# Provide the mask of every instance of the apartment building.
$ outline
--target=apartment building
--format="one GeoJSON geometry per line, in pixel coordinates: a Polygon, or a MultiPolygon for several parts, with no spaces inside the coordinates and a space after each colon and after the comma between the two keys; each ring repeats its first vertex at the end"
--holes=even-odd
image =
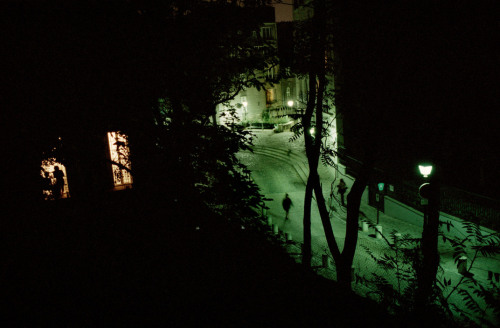
{"type": "Polygon", "coordinates": [[[230,103],[217,105],[219,124],[224,124],[224,119],[220,120],[220,114],[230,108],[235,108],[236,112],[241,124],[246,126],[258,123],[283,123],[287,121],[292,120],[301,104],[298,100],[296,92],[296,78],[290,75],[290,63],[283,59],[281,48],[290,47],[289,50],[293,50],[293,44],[284,43],[282,47],[280,38],[287,41],[291,41],[292,37],[292,25],[285,23],[276,23],[275,20],[274,8],[268,8],[271,15],[266,15],[266,21],[254,35],[262,39],[278,50],[279,64],[274,65],[263,71],[255,72],[260,81],[264,84],[264,88],[260,89],[253,87],[242,90],[230,103]]]}

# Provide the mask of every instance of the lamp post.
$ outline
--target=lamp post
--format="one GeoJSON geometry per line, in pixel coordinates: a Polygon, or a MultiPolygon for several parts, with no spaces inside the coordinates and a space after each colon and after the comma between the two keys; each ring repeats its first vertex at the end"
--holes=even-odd
{"type": "Polygon", "coordinates": [[[422,266],[420,269],[421,272],[417,274],[419,289],[418,287],[417,306],[423,312],[431,300],[432,291],[439,263],[438,242],[439,220],[439,183],[435,173],[432,177],[428,178],[433,172],[433,165],[419,165],[418,168],[425,181],[419,188],[419,194],[422,198],[421,204],[424,205],[424,219],[421,245],[422,259],[422,266]]]}
{"type": "Polygon", "coordinates": [[[426,181],[419,187],[419,194],[421,198],[421,203],[424,207],[424,218],[423,229],[424,229],[423,236],[425,233],[426,227],[428,226],[429,220],[429,210],[428,206],[429,204],[429,200],[432,196],[433,191],[433,187],[427,180],[433,169],[432,165],[419,165],[418,168],[420,173],[426,181]]]}
{"type": "MultiPolygon", "coordinates": [[[[429,203],[429,198],[431,198],[432,191],[432,187],[430,183],[428,182],[424,182],[419,188],[419,194],[421,197],[421,205],[425,205],[424,212],[424,224],[426,224],[427,220],[427,206],[429,203]]],[[[431,173],[433,168],[432,165],[419,165],[418,167],[421,175],[425,178],[428,178],[431,173]]]]}
{"type": "Polygon", "coordinates": [[[383,192],[384,190],[384,185],[386,185],[382,182],[381,182],[377,184],[378,190],[377,194],[376,192],[377,211],[377,225],[379,225],[379,219],[380,203],[381,203],[380,199],[380,195],[382,195],[382,201],[384,196],[383,192]]]}
{"type": "MultiPolygon", "coordinates": [[[[428,223],[429,219],[428,218],[429,212],[428,210],[429,200],[433,195],[433,185],[426,181],[419,188],[419,194],[421,198],[421,203],[424,207],[424,230],[428,223]]],[[[432,172],[433,168],[432,165],[419,165],[418,168],[421,175],[426,179],[427,179],[432,172]]]]}

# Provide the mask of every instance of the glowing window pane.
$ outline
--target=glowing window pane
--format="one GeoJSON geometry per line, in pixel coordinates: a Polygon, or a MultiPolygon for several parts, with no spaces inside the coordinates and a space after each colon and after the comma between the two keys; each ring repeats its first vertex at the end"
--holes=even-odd
{"type": "Polygon", "coordinates": [[[42,185],[43,198],[46,200],[50,200],[62,198],[66,198],[70,197],[67,176],[66,169],[64,165],[58,162],[57,162],[55,158],[51,158],[42,161],[41,167],[42,169],[40,173],[42,179],[46,178],[47,179],[42,185]],[[61,176],[61,174],[56,173],[56,166],[62,173],[62,180],[60,187],[58,187],[57,178],[58,175],[61,176]]]}
{"type": "Polygon", "coordinates": [[[116,132],[108,132],[108,138],[110,153],[110,158],[112,162],[118,164],[112,164],[112,168],[114,184],[115,186],[119,186],[128,185],[132,184],[132,176],[129,170],[131,169],[130,156],[130,150],[128,146],[128,140],[127,135],[116,132]]]}

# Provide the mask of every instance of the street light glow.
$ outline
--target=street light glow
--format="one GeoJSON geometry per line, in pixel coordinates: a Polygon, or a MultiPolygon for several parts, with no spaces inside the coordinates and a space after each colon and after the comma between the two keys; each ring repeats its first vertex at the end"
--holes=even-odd
{"type": "Polygon", "coordinates": [[[288,106],[291,107],[294,105],[294,102],[291,100],[290,99],[287,103],[288,106]]]}
{"type": "Polygon", "coordinates": [[[242,105],[246,108],[248,104],[249,103],[245,101],[241,103],[243,104],[242,105]]]}
{"type": "Polygon", "coordinates": [[[313,126],[309,131],[311,135],[314,135],[315,133],[315,129],[313,126]]]}
{"type": "Polygon", "coordinates": [[[432,165],[428,165],[424,166],[425,165],[419,165],[418,167],[420,172],[423,176],[424,178],[428,177],[431,173],[433,168],[432,165]]]}

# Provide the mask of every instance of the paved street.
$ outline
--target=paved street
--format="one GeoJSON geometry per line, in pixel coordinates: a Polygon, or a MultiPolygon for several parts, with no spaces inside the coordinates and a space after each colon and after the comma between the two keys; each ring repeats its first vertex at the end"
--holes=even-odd
{"type": "MultiPolygon", "coordinates": [[[[302,219],[303,215],[303,202],[307,172],[307,161],[305,155],[303,139],[292,142],[287,142],[293,134],[289,132],[275,133],[271,130],[255,130],[257,137],[255,141],[254,153],[247,152],[239,154],[241,159],[252,172],[252,177],[266,197],[274,200],[267,202],[269,209],[267,213],[273,224],[277,224],[281,232],[288,233],[295,242],[301,243],[303,239],[302,219]],[[290,211],[290,220],[284,221],[285,213],[280,203],[287,192],[294,203],[290,211]]],[[[355,273],[368,277],[372,273],[383,276],[396,287],[397,281],[393,275],[389,275],[367,254],[366,249],[379,256],[390,251],[386,240],[375,238],[374,229],[364,232],[360,230],[354,265],[355,273]]],[[[335,280],[334,265],[327,269],[321,267],[323,254],[329,254],[322,225],[316,205],[313,200],[312,213],[312,243],[314,255],[313,263],[317,268],[318,273],[335,280]]],[[[383,227],[383,233],[389,242],[394,242],[390,236],[391,230],[417,238],[421,237],[422,227],[380,213],[380,222],[383,227]]],[[[444,277],[455,283],[462,279],[452,258],[453,253],[449,244],[443,244],[440,239],[441,266],[444,270],[444,277]]],[[[333,203],[337,211],[331,211],[331,221],[337,242],[342,250],[345,232],[345,210],[334,199],[333,203]]],[[[491,259],[477,259],[477,267],[471,271],[477,280],[486,284],[488,283],[488,270],[500,272],[500,258],[491,259]]],[[[322,181],[325,198],[329,196],[332,182],[337,183],[340,178],[344,178],[350,188],[352,180],[330,168],[320,165],[319,171],[322,181]]],[[[372,223],[376,223],[376,209],[363,203],[360,209],[372,223]]],[[[368,290],[363,284],[353,284],[353,288],[360,294],[365,294],[368,290]]],[[[300,253],[300,249],[291,247],[290,253],[300,253]]],[[[452,296],[450,300],[461,303],[461,299],[452,296]]],[[[300,261],[300,256],[295,257],[300,261]]]]}

